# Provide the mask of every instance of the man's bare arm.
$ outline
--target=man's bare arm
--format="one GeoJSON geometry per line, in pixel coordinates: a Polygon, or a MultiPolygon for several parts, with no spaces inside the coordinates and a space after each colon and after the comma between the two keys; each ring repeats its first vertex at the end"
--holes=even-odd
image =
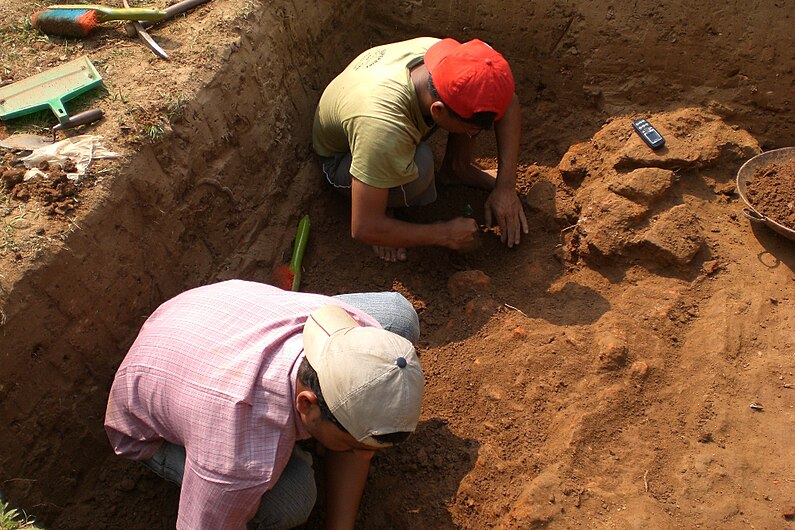
{"type": "Polygon", "coordinates": [[[386,213],[389,190],[370,186],[353,177],[351,195],[352,201],[351,234],[354,239],[367,244],[400,248],[406,248],[420,246],[440,246],[458,250],[470,248],[476,244],[477,224],[473,219],[460,217],[445,222],[430,224],[418,224],[405,222],[389,217],[386,213]]]}
{"type": "Polygon", "coordinates": [[[510,247],[520,242],[522,232],[528,234],[529,228],[524,211],[515,189],[518,158],[521,118],[518,98],[515,94],[504,116],[494,125],[498,151],[498,170],[495,188],[487,200],[485,207],[485,217],[487,224],[491,225],[495,220],[501,229],[501,240],[510,247]]]}
{"type": "Polygon", "coordinates": [[[366,482],[371,458],[376,453],[372,451],[360,451],[343,452],[329,451],[326,455],[325,471],[327,483],[326,488],[326,528],[330,530],[349,530],[354,528],[356,518],[360,501],[366,482]]]}

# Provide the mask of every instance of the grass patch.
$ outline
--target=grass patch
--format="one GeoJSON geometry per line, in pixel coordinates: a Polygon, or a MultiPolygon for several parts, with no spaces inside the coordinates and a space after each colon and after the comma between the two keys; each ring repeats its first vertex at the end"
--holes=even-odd
{"type": "Polygon", "coordinates": [[[0,499],[0,530],[42,530],[40,527],[36,526],[34,520],[26,514],[16,509],[9,508],[8,503],[4,502],[0,499]]]}
{"type": "Polygon", "coordinates": [[[144,127],[143,135],[149,142],[154,143],[158,141],[162,138],[165,133],[165,125],[160,121],[155,123],[144,127]]]}
{"type": "MultiPolygon", "coordinates": [[[[8,252],[12,253],[17,253],[20,249],[19,242],[16,237],[16,224],[25,219],[26,212],[22,211],[13,215],[16,208],[6,193],[3,190],[0,194],[0,222],[0,255],[4,255],[8,252]]],[[[0,530],[5,530],[1,525],[0,530]]]]}
{"type": "MultiPolygon", "coordinates": [[[[36,42],[48,42],[48,37],[33,27],[31,23],[30,15],[29,14],[11,21],[8,25],[0,28],[0,58],[3,65],[11,64],[13,60],[19,59],[21,50],[31,54],[30,46],[36,42]]],[[[8,70],[7,66],[3,66],[4,70],[8,70]]]]}

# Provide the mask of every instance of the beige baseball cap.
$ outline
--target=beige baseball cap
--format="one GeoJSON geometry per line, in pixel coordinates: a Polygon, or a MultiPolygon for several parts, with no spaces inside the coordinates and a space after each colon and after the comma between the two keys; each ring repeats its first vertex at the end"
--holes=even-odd
{"type": "Polygon", "coordinates": [[[371,436],[402,432],[414,432],[419,419],[424,389],[424,378],[421,366],[412,343],[399,335],[380,328],[360,326],[343,308],[331,304],[315,310],[309,317],[304,327],[303,337],[305,356],[317,373],[323,396],[332,414],[358,442],[377,447],[384,447],[392,444],[378,442],[371,436]]]}

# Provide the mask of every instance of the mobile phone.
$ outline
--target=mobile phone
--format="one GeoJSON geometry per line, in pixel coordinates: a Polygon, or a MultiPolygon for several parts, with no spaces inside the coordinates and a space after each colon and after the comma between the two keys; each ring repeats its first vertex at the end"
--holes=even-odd
{"type": "Polygon", "coordinates": [[[664,146],[665,144],[665,140],[661,134],[646,120],[641,118],[633,121],[632,126],[650,148],[656,150],[664,146]]]}

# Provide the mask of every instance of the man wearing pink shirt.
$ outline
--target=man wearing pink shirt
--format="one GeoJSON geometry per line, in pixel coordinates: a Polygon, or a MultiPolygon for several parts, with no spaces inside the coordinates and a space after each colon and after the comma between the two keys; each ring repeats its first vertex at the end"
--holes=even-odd
{"type": "Polygon", "coordinates": [[[306,522],[317,497],[311,456],[296,446],[296,441],[313,438],[326,447],[327,525],[331,528],[353,528],[373,452],[405,440],[415,428],[419,418],[424,384],[422,369],[413,346],[419,334],[418,319],[410,303],[397,293],[365,293],[329,297],[315,294],[287,292],[264,284],[234,280],[192,289],[164,303],[148,318],[117,372],[110,394],[105,419],[105,429],[116,454],[140,461],[161,476],[181,486],[177,528],[214,530],[289,528],[306,522]]]}

